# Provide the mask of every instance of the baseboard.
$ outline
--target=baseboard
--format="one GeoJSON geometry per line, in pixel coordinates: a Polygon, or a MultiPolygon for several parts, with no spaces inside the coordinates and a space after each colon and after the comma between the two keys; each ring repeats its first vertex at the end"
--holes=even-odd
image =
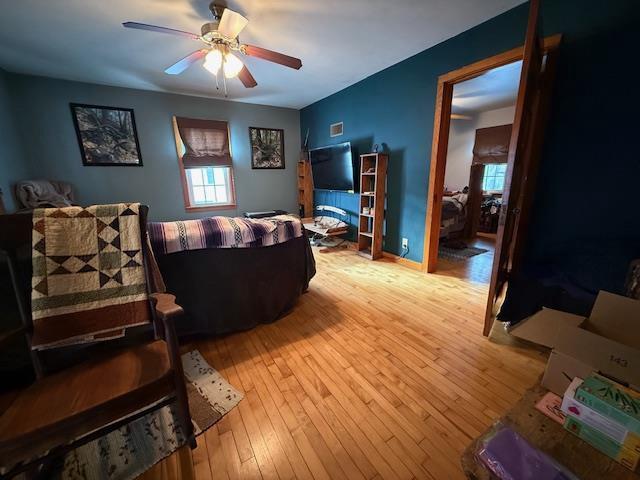
{"type": "MultiPolygon", "coordinates": [[[[391,262],[399,264],[411,269],[418,271],[423,271],[422,263],[407,259],[399,256],[388,252],[383,251],[383,258],[384,258],[391,262]]],[[[353,251],[357,251],[357,243],[348,240],[345,242],[347,245],[347,249],[353,251]]]]}
{"type": "Polygon", "coordinates": [[[404,258],[394,254],[387,252],[383,252],[383,257],[386,258],[394,263],[397,263],[404,266],[418,271],[422,271],[422,264],[419,262],[404,258]]]}

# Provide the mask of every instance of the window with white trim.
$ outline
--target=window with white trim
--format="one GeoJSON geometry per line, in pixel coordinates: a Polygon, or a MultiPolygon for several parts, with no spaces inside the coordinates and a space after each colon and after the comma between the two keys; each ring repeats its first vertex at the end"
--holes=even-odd
{"type": "Polygon", "coordinates": [[[505,162],[502,164],[485,164],[482,186],[482,190],[492,192],[503,192],[504,187],[507,165],[505,162]]]}
{"type": "Polygon", "coordinates": [[[233,195],[231,183],[231,167],[201,167],[197,168],[189,168],[185,170],[190,202],[191,206],[211,206],[228,205],[233,195]]]}
{"type": "Polygon", "coordinates": [[[174,117],[174,131],[183,186],[185,206],[186,210],[235,208],[235,194],[232,161],[227,123],[223,121],[194,119],[179,117],[174,117]]]}

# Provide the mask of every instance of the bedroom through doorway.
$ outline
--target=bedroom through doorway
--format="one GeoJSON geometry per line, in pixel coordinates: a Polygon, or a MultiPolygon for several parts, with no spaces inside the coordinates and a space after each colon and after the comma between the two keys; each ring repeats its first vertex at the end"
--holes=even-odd
{"type": "Polygon", "coordinates": [[[483,283],[489,283],[493,264],[493,256],[505,182],[509,146],[522,65],[522,61],[517,61],[489,70],[474,78],[455,84],[453,90],[439,234],[437,269],[439,273],[445,273],[483,283]]]}

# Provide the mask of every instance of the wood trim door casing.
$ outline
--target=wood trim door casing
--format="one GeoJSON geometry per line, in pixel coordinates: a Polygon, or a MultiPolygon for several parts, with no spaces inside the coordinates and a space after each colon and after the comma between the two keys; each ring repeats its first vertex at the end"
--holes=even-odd
{"type": "MultiPolygon", "coordinates": [[[[503,53],[487,58],[453,71],[449,72],[438,77],[433,134],[425,226],[425,234],[423,252],[422,270],[428,273],[435,272],[437,268],[439,236],[447,152],[450,126],[451,106],[454,84],[477,77],[487,71],[523,59],[524,46],[520,46],[503,53]]],[[[544,51],[547,52],[558,48],[562,39],[562,33],[544,38],[544,51]]]]}

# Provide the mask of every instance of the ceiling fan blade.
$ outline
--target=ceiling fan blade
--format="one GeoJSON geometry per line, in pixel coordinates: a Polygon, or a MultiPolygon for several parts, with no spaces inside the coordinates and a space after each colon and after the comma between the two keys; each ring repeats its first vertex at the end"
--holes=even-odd
{"type": "Polygon", "coordinates": [[[243,45],[242,50],[246,55],[255,57],[283,65],[295,69],[300,69],[302,66],[302,62],[300,59],[286,55],[256,46],[248,45],[243,45]]]}
{"type": "Polygon", "coordinates": [[[225,8],[222,17],[218,26],[218,32],[224,36],[233,39],[237,37],[241,31],[245,28],[248,23],[248,19],[238,13],[227,8],[225,8]]]}
{"type": "Polygon", "coordinates": [[[208,52],[205,48],[194,52],[180,60],[171,66],[165,69],[165,73],[172,75],[176,75],[181,73],[197,61],[203,58],[208,52]]]}
{"type": "Polygon", "coordinates": [[[239,71],[238,77],[243,84],[246,88],[252,88],[258,85],[255,79],[245,65],[240,72],[239,71]]]}
{"type": "Polygon", "coordinates": [[[189,38],[194,40],[198,40],[201,38],[197,35],[192,33],[174,29],[136,22],[131,22],[129,21],[122,24],[125,28],[129,28],[156,32],[170,34],[184,37],[189,38]]]}

